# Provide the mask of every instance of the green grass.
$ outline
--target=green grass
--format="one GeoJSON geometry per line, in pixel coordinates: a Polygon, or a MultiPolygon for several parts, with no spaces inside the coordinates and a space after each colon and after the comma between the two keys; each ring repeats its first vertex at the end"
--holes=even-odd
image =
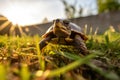
{"type": "Polygon", "coordinates": [[[49,43],[44,49],[42,53],[39,49],[39,42],[42,38],[38,36],[37,35],[33,37],[27,36],[18,37],[14,36],[0,36],[0,80],[49,80],[49,79],[56,80],[102,80],[100,79],[107,80],[120,80],[120,33],[113,30],[115,29],[111,28],[104,33],[100,35],[94,34],[91,33],[87,35],[89,39],[86,43],[87,47],[90,52],[90,54],[86,56],[83,56],[72,46],[61,45],[57,44],[57,45],[49,43]]]}

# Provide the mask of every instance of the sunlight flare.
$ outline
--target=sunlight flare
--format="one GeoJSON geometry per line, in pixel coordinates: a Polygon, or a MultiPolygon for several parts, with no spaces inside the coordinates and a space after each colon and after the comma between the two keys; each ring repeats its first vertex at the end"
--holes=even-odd
{"type": "Polygon", "coordinates": [[[17,25],[15,24],[19,25],[24,26],[22,25],[30,24],[32,21],[33,20],[29,18],[32,18],[30,17],[28,12],[22,7],[21,6],[13,5],[15,6],[11,6],[6,9],[8,10],[5,10],[3,14],[4,14],[4,16],[8,18],[8,20],[12,22],[13,25],[17,25]]]}

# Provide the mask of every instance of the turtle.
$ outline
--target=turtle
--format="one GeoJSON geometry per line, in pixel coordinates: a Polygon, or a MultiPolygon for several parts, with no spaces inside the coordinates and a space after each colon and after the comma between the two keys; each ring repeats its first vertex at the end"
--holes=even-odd
{"type": "Polygon", "coordinates": [[[49,42],[54,38],[57,38],[58,39],[58,43],[59,43],[63,40],[66,42],[63,44],[68,45],[73,45],[77,50],[78,48],[78,51],[84,55],[88,54],[89,52],[86,46],[85,41],[88,40],[88,37],[82,32],[81,27],[80,27],[74,23],[68,20],[62,19],[55,19],[54,21],[53,19],[53,24],[49,27],[45,34],[42,35],[42,39],[39,44],[40,48],[40,51],[42,51],[42,50],[48,43],[49,42]]]}

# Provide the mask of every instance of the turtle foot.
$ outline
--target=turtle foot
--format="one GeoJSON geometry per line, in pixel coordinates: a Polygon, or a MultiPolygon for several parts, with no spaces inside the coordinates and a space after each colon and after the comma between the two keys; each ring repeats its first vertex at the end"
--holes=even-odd
{"type": "Polygon", "coordinates": [[[70,38],[65,38],[65,41],[70,42],[72,42],[74,40],[70,38]]]}

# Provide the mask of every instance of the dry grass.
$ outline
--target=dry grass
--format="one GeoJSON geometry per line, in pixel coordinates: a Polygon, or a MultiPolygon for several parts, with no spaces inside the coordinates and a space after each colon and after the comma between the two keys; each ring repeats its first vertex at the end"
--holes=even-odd
{"type": "Polygon", "coordinates": [[[0,36],[0,80],[49,80],[98,80],[102,80],[100,79],[107,80],[119,80],[120,78],[120,33],[116,32],[111,29],[110,29],[105,32],[105,33],[101,35],[93,34],[89,34],[89,39],[86,43],[87,46],[91,54],[87,56],[83,56],[79,53],[77,51],[73,46],[59,45],[54,45],[50,43],[45,48],[43,52],[41,53],[39,49],[39,45],[38,45],[41,38],[38,36],[31,37],[27,36],[18,37],[12,36],[0,36]]]}

